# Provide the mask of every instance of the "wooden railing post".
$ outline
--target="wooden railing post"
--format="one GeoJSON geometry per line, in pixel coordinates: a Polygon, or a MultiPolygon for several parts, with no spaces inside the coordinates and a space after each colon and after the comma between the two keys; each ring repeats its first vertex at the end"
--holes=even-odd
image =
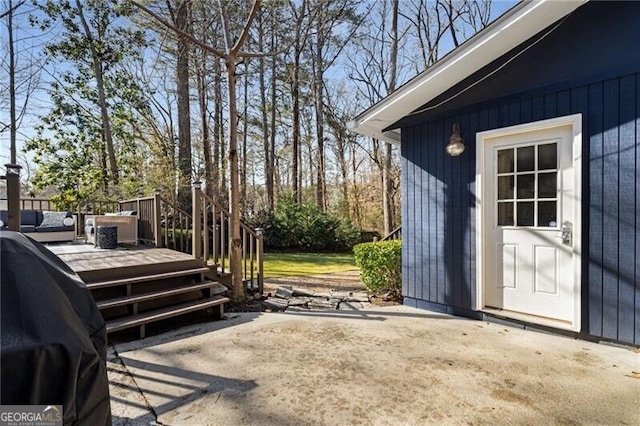
{"type": "MultiPolygon", "coordinates": [[[[219,248],[220,244],[219,237],[219,229],[217,223],[217,205],[214,201],[211,205],[211,216],[212,238],[212,244],[211,248],[212,258],[214,264],[219,264],[219,248]]],[[[215,201],[216,199],[212,193],[210,198],[215,201]]]]}
{"type": "MultiPolygon", "coordinates": [[[[76,236],[84,235],[85,233],[85,217],[83,217],[87,215],[81,215],[80,201],[77,201],[76,206],[76,212],[77,216],[76,225],[76,236]]],[[[85,235],[85,243],[87,238],[85,235]]],[[[87,209],[85,207],[85,213],[87,209]]],[[[49,207],[51,207],[50,204],[49,202],[49,207]]]]}
{"type": "Polygon", "coordinates": [[[9,230],[19,232],[20,230],[20,172],[21,166],[14,164],[6,164],[7,199],[8,227],[9,230]]]}
{"type": "Polygon", "coordinates": [[[201,207],[202,209],[202,234],[203,236],[202,241],[202,245],[203,261],[206,266],[208,261],[209,255],[209,234],[208,211],[208,206],[209,204],[205,197],[201,197],[202,203],[201,207]]]}
{"type": "Polygon", "coordinates": [[[202,210],[201,182],[194,182],[192,189],[192,222],[193,220],[192,229],[192,253],[194,257],[202,262],[204,261],[202,251],[202,224],[201,220],[202,210]]]}
{"type": "Polygon", "coordinates": [[[155,190],[154,195],[153,214],[154,216],[152,225],[153,229],[154,237],[154,243],[157,249],[162,247],[162,241],[161,218],[161,199],[159,190],[155,190]]]}
{"type": "Polygon", "coordinates": [[[258,273],[258,283],[259,295],[264,293],[263,285],[264,281],[263,272],[263,238],[264,230],[261,228],[256,228],[255,231],[257,236],[256,247],[256,258],[258,273]]]}

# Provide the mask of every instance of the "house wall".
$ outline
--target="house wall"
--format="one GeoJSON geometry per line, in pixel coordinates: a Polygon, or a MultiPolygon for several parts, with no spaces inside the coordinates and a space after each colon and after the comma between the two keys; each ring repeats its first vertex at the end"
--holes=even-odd
{"type": "Polygon", "coordinates": [[[432,302],[451,307],[450,312],[472,310],[476,303],[476,288],[475,154],[475,136],[476,132],[578,113],[583,113],[583,269],[582,274],[583,304],[583,332],[594,336],[636,344],[640,344],[640,141],[640,72],[562,91],[505,103],[403,129],[402,157],[403,201],[403,294],[410,305],[438,308],[421,302],[432,302]],[[461,157],[450,157],[443,151],[454,123],[459,123],[467,148],[461,157]]]}
{"type": "MultiPolygon", "coordinates": [[[[640,72],[625,73],[601,79],[594,73],[590,82],[583,76],[573,82],[549,80],[546,87],[519,87],[520,92],[482,101],[445,113],[436,109],[402,125],[403,251],[403,294],[408,305],[474,316],[473,309],[477,305],[475,192],[476,132],[578,113],[583,113],[582,322],[582,333],[601,338],[640,345],[640,72]],[[444,151],[454,123],[459,123],[467,148],[461,157],[451,158],[444,151]]],[[[616,36],[614,27],[605,26],[600,30],[609,37],[616,36]]],[[[609,62],[607,70],[628,68],[629,60],[624,57],[624,68],[609,62]]],[[[571,61],[552,64],[559,68],[572,66],[571,61]]],[[[578,26],[582,23],[578,18],[571,24],[578,26]]],[[[629,3],[630,8],[637,9],[636,3],[629,3]]],[[[508,66],[500,72],[510,72],[508,66]]],[[[633,53],[639,61],[640,55],[633,53]]]]}

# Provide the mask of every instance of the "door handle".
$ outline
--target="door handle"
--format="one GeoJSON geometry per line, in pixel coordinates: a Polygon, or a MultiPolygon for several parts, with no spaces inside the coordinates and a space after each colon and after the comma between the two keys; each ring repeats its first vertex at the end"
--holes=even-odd
{"type": "Polygon", "coordinates": [[[564,221],[562,227],[561,232],[562,242],[563,244],[568,246],[572,246],[572,242],[573,226],[572,222],[568,221],[564,221]]]}

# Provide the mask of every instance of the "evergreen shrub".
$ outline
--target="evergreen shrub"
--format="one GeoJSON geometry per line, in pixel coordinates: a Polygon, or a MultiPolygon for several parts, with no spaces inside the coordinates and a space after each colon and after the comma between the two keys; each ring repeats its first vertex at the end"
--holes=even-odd
{"type": "Polygon", "coordinates": [[[361,280],[368,290],[373,291],[390,290],[399,294],[402,286],[401,277],[401,240],[392,240],[390,241],[384,241],[364,243],[359,244],[354,247],[355,261],[361,272],[361,280]]]}
{"type": "Polygon", "coordinates": [[[323,211],[313,203],[306,203],[298,204],[289,193],[280,197],[274,208],[273,214],[259,212],[246,220],[251,227],[260,227],[264,229],[266,249],[289,251],[316,252],[339,252],[350,251],[359,240],[360,236],[360,231],[350,223],[323,211]]]}

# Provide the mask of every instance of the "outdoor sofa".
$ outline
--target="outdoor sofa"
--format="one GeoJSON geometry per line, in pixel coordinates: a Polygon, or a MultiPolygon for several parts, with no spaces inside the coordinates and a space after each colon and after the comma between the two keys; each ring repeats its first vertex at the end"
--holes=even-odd
{"type": "Polygon", "coordinates": [[[122,212],[102,215],[90,215],[85,217],[85,231],[87,242],[96,245],[98,231],[98,227],[105,226],[117,226],[117,244],[138,244],[138,219],[136,211],[120,211],[122,212]]]}
{"type": "MultiPolygon", "coordinates": [[[[64,242],[75,241],[76,231],[76,221],[71,212],[38,211],[36,210],[20,210],[20,232],[39,242],[64,242]]],[[[8,212],[5,210],[0,210],[0,230],[8,230],[8,212]]]]}

